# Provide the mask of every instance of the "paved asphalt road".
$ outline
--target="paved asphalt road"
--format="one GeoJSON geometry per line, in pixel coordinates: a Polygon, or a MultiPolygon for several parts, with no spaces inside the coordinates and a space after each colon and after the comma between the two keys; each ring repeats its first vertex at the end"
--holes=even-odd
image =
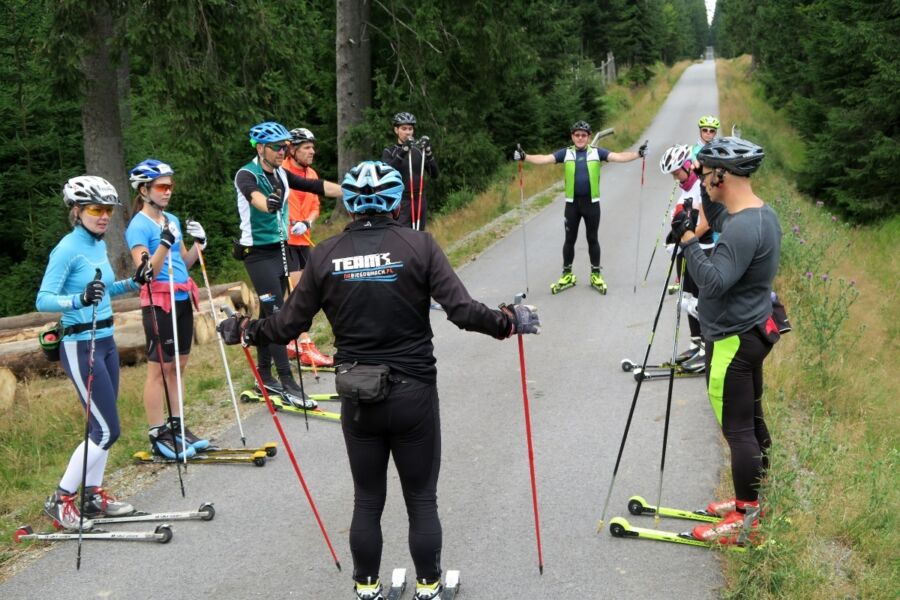
{"type": "MultiPolygon", "coordinates": [[[[443,463],[438,497],[444,531],[443,565],[462,570],[462,597],[468,600],[532,598],[714,598],[722,580],[716,555],[700,548],[616,538],[596,529],[635,384],[618,366],[622,358],[642,359],[668,264],[666,252],[658,251],[648,284],[632,293],[638,197],[642,198],[640,266],[642,276],[668,200],[673,180],[657,171],[660,154],[673,142],[694,143],[698,116],[718,112],[714,65],[710,61],[690,66],[643,137],[651,140],[643,192],[640,196],[641,162],[603,166],[601,244],[609,294],[603,297],[587,285],[589,269],[583,233],[576,250],[577,287],[552,297],[548,286],[560,273],[563,205],[560,197],[527,223],[529,302],[539,307],[544,327],[542,335],[525,339],[545,565],[543,577],[538,575],[516,344],[458,330],[439,312],[432,313],[439,372],[443,434],[443,463]]],[[[347,537],[352,507],[352,486],[339,426],[311,421],[308,434],[296,414],[281,417],[345,570],[340,574],[333,565],[284,452],[261,468],[239,466],[191,467],[186,477],[187,499],[180,499],[174,473],[164,473],[155,484],[128,500],[146,510],[187,510],[213,500],[218,514],[213,522],[177,522],[171,544],[86,543],[81,571],[75,572],[75,544],[60,544],[0,587],[3,599],[151,598],[160,600],[269,598],[350,599],[352,563],[347,537]]],[[[676,381],[662,504],[687,508],[701,507],[711,498],[723,460],[718,431],[699,378],[676,381]]],[[[657,486],[667,382],[644,383],[607,518],[626,514],[626,498],[639,493],[654,502],[657,486]]],[[[459,272],[474,297],[493,307],[524,288],[522,231],[516,230],[459,272]]],[[[393,467],[384,523],[383,578],[396,566],[412,567],[406,546],[406,517],[393,467]]],[[[667,297],[652,358],[662,360],[671,350],[675,311],[673,297],[667,297]]],[[[278,439],[268,414],[260,410],[244,422],[248,440],[258,443],[278,439]]],[[[315,393],[334,390],[330,378],[309,386],[315,393]]],[[[691,523],[663,520],[666,529],[686,530],[691,523]]],[[[229,430],[218,442],[237,445],[237,431],[229,430]]],[[[653,525],[650,517],[630,517],[632,524],[653,525]]],[[[116,529],[149,529],[153,526],[117,525],[116,529]]],[[[615,137],[604,141],[617,150],[615,137]]]]}

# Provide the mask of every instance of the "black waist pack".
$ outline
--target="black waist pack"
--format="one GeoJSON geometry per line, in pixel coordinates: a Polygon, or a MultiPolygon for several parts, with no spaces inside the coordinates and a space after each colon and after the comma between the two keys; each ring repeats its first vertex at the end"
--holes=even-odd
{"type": "Polygon", "coordinates": [[[349,400],[355,404],[373,404],[383,401],[390,392],[391,384],[390,370],[388,366],[382,365],[366,365],[353,362],[348,364],[343,363],[338,365],[335,370],[335,384],[337,394],[343,399],[349,400]]]}
{"type": "Polygon", "coordinates": [[[232,255],[236,260],[243,261],[249,253],[250,248],[241,244],[238,240],[233,238],[232,241],[232,255]]]}

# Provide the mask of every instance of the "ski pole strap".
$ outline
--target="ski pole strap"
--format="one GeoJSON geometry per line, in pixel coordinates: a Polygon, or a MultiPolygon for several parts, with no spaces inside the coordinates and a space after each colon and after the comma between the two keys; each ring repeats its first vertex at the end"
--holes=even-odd
{"type": "MultiPolygon", "coordinates": [[[[92,330],[93,324],[91,323],[80,323],[64,328],[63,331],[62,336],[73,335],[92,330]]],[[[101,329],[113,326],[114,318],[110,317],[96,322],[96,328],[101,329]]]]}

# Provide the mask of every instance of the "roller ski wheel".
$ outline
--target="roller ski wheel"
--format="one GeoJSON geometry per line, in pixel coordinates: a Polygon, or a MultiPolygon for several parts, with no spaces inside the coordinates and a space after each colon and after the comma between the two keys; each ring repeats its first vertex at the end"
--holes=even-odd
{"type": "Polygon", "coordinates": [[[407,587],[406,574],[407,572],[405,568],[395,568],[392,573],[391,582],[391,586],[386,593],[385,600],[400,600],[407,587]]]}
{"type": "Polygon", "coordinates": [[[551,294],[555,295],[565,290],[575,286],[577,282],[576,276],[570,272],[566,272],[561,276],[559,280],[550,286],[551,294]]]}
{"type": "Polygon", "coordinates": [[[608,291],[608,287],[599,272],[592,272],[590,277],[591,283],[591,287],[596,290],[602,295],[606,295],[608,291]]]}

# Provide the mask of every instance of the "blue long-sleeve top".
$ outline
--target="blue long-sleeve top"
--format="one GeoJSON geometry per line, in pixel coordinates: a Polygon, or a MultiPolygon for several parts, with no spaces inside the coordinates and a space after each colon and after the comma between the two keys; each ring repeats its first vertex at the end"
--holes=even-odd
{"type": "MultiPolygon", "coordinates": [[[[43,312],[61,312],[61,327],[68,327],[78,324],[91,323],[92,311],[90,306],[83,306],[80,298],[87,284],[95,277],[96,269],[101,269],[101,278],[106,286],[106,292],[97,308],[97,321],[108,319],[113,315],[110,298],[127,292],[137,290],[138,286],[130,279],[116,280],[107,256],[105,242],[97,239],[78,224],[73,230],[63,238],[51,252],[36,300],[36,308],[43,312]]],[[[96,335],[97,339],[113,336],[113,326],[98,328],[96,335]]],[[[67,340],[86,340],[90,338],[90,331],[65,336],[67,340]]]]}

